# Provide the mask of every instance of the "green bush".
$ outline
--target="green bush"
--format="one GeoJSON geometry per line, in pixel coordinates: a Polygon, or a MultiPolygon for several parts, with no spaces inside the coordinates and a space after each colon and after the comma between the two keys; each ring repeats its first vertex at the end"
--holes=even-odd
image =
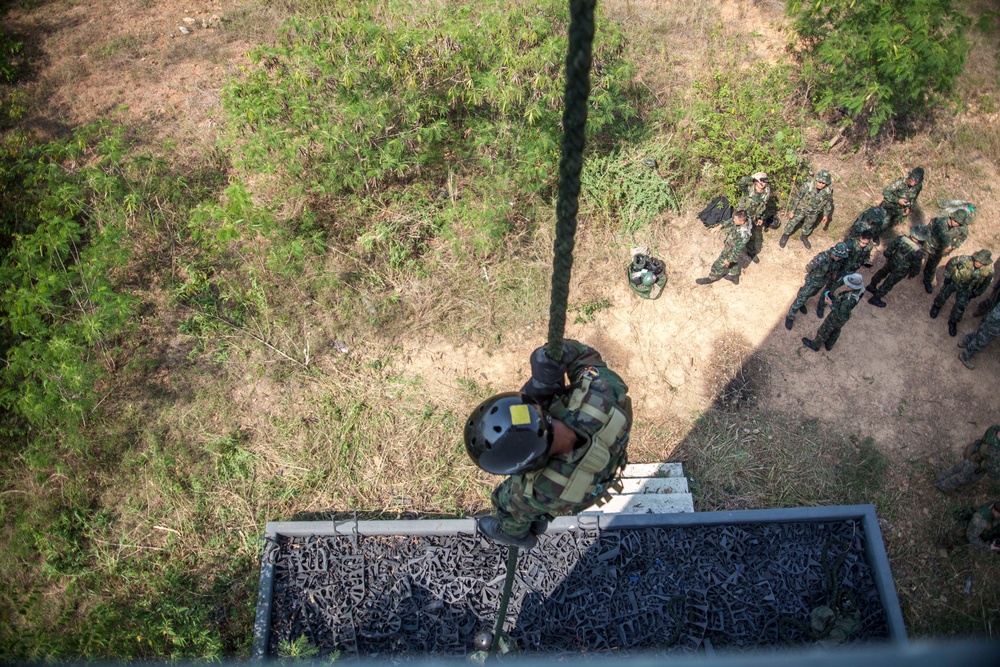
{"type": "Polygon", "coordinates": [[[802,162],[800,154],[804,147],[800,131],[786,119],[786,105],[793,89],[787,68],[758,65],[744,71],[735,67],[713,73],[706,81],[696,84],[696,97],[682,113],[681,123],[687,141],[686,152],[678,167],[700,183],[702,197],[725,193],[734,203],[739,195],[736,184],[740,177],[762,170],[768,172],[775,195],[787,190],[788,184],[794,180],[802,162]]]}
{"type": "Polygon", "coordinates": [[[924,112],[938,100],[952,91],[964,65],[969,46],[965,36],[971,20],[959,11],[952,0],[828,0],[824,2],[807,2],[788,0],[787,8],[800,39],[798,54],[802,63],[802,80],[817,111],[841,110],[854,121],[868,127],[872,137],[890,120],[924,112]]]}
{"type": "MultiPolygon", "coordinates": [[[[424,169],[454,165],[484,169],[489,174],[510,170],[518,187],[528,193],[544,192],[557,178],[568,10],[565,0],[524,0],[514,3],[493,0],[472,6],[452,5],[439,9],[417,9],[412,2],[393,0],[385,4],[335,0],[321,18],[294,17],[284,28],[278,46],[257,48],[250,55],[255,67],[225,89],[224,101],[239,148],[239,165],[249,170],[286,173],[310,193],[366,192],[388,182],[413,178],[424,169]]],[[[611,24],[604,22],[595,45],[589,130],[592,135],[609,132],[618,120],[635,117],[637,110],[628,97],[633,69],[620,57],[623,37],[611,24]]]]}

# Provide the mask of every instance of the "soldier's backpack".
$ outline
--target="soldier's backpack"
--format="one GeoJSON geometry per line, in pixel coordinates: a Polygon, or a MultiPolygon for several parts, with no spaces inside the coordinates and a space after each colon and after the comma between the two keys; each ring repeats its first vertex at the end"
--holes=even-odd
{"type": "Polygon", "coordinates": [[[712,227],[733,216],[733,210],[728,199],[724,196],[718,196],[713,199],[706,208],[699,213],[698,217],[702,222],[705,227],[712,227]]]}

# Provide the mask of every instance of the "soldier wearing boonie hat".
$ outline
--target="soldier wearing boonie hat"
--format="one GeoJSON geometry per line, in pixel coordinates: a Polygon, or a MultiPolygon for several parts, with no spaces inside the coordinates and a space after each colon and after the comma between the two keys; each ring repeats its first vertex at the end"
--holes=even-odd
{"type": "Polygon", "coordinates": [[[838,289],[836,293],[826,292],[823,297],[830,306],[830,312],[820,326],[816,335],[813,339],[803,338],[801,343],[815,351],[819,351],[821,344],[828,351],[832,349],[839,337],[841,329],[849,319],[854,308],[860,299],[864,289],[863,278],[860,273],[854,273],[844,277],[842,288],[838,289]]]}
{"type": "Polygon", "coordinates": [[[806,304],[810,298],[821,291],[838,271],[840,266],[850,253],[846,243],[840,242],[833,247],[816,255],[807,265],[804,285],[800,289],[785,318],[785,328],[791,331],[797,310],[803,314],[807,313],[806,304]]]}

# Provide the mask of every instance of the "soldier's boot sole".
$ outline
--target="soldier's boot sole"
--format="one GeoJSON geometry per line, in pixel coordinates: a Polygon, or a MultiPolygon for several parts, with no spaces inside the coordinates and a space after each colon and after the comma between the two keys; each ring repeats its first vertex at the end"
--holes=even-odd
{"type": "Polygon", "coordinates": [[[970,360],[965,358],[964,353],[959,353],[958,357],[965,367],[970,370],[975,370],[975,364],[970,360]]]}

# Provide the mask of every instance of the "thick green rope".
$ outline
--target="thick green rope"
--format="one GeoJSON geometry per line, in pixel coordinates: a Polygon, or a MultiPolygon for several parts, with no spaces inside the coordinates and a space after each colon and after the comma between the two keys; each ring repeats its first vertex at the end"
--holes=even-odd
{"type": "Polygon", "coordinates": [[[496,655],[503,630],[509,601],[511,595],[514,577],[516,571],[519,548],[515,546],[508,546],[508,555],[505,582],[500,604],[497,621],[495,625],[492,642],[489,651],[488,657],[492,657],[496,655]]]}
{"type": "Polygon", "coordinates": [[[570,0],[569,46],[566,62],[566,81],[564,99],[562,150],[559,172],[556,231],[554,246],[553,268],[547,351],[551,359],[562,361],[566,314],[577,224],[578,201],[580,190],[580,175],[582,169],[590,87],[590,72],[594,26],[594,10],[597,0],[570,0]]]}

